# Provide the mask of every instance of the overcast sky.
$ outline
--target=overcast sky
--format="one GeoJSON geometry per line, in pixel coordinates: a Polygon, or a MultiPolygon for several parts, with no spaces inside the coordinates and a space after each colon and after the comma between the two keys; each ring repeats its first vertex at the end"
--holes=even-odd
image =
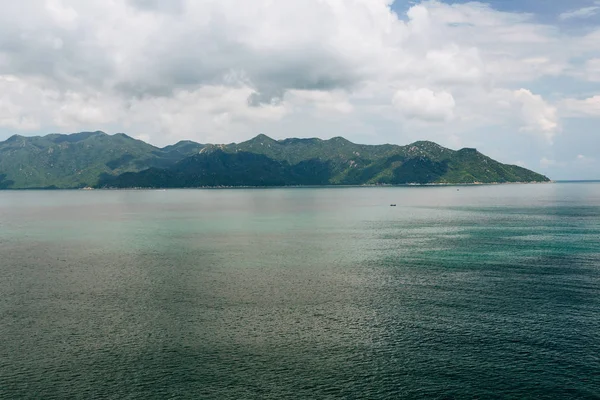
{"type": "Polygon", "coordinates": [[[459,1],[319,0],[6,0],[0,2],[0,141],[14,134],[31,135],[99,130],[111,133],[122,132],[160,146],[187,139],[205,143],[241,142],[262,132],[274,138],[343,136],[355,142],[406,144],[419,139],[429,139],[451,148],[474,147],[499,161],[523,165],[557,179],[600,179],[600,0],[496,0],[482,3],[459,1]]]}

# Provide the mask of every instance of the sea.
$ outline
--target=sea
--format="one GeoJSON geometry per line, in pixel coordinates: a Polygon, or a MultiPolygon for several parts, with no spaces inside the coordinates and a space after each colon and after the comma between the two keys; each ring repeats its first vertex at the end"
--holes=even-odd
{"type": "Polygon", "coordinates": [[[427,187],[393,187],[158,190],[0,191],[0,399],[600,399],[600,182],[560,183],[427,187]]]}

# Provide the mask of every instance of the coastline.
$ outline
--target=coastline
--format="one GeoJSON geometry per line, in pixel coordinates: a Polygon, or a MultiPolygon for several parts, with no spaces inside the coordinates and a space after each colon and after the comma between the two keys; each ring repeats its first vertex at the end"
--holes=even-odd
{"type": "Polygon", "coordinates": [[[250,186],[246,185],[228,186],[221,185],[213,186],[181,187],[139,187],[117,188],[106,187],[102,188],[82,188],[78,190],[169,190],[202,189],[249,189],[304,188],[375,188],[380,187],[384,188],[399,187],[437,187],[474,186],[497,185],[526,184],[550,184],[558,182],[551,180],[543,182],[534,181],[528,182],[493,182],[487,183],[483,182],[463,183],[428,183],[422,184],[418,183],[396,184],[373,184],[351,185],[338,185],[334,184],[328,185],[281,185],[259,186],[250,186]]]}
{"type": "Polygon", "coordinates": [[[0,191],[55,191],[78,190],[84,191],[107,190],[183,190],[206,189],[271,189],[294,188],[375,188],[380,187],[384,188],[401,187],[449,187],[472,186],[505,185],[518,185],[541,184],[600,182],[600,180],[572,181],[559,181],[552,180],[541,182],[536,181],[524,182],[482,182],[460,183],[431,183],[383,184],[342,185],[330,184],[332,185],[284,185],[252,186],[248,185],[226,186],[222,185],[212,186],[180,187],[103,187],[96,188],[94,187],[85,187],[59,188],[55,187],[41,188],[10,188],[0,189],[0,191]]]}

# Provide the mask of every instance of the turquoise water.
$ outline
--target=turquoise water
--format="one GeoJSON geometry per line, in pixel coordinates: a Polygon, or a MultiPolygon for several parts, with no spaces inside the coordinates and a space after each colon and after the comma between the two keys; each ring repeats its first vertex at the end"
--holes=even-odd
{"type": "Polygon", "coordinates": [[[559,183],[555,184],[450,187],[257,189],[253,190],[81,191],[0,192],[0,398],[65,399],[204,398],[208,399],[443,398],[600,398],[600,183],[559,183]]]}

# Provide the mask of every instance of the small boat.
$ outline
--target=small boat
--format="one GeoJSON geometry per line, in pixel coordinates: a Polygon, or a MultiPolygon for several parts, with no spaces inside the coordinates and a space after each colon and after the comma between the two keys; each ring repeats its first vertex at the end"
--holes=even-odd
{"type": "Polygon", "coordinates": [[[391,207],[396,207],[396,204],[390,204],[391,207]]]}

